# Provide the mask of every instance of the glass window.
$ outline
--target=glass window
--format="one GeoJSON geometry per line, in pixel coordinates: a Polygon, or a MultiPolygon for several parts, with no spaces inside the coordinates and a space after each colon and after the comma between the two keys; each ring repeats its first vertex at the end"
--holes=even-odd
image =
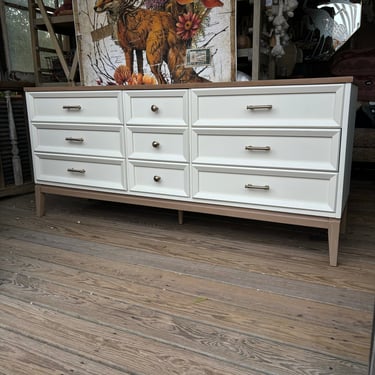
{"type": "MultiPolygon", "coordinates": [[[[5,24],[7,40],[5,42],[8,47],[9,57],[9,64],[8,71],[13,72],[34,73],[33,64],[29,21],[28,0],[9,0],[5,1],[1,0],[3,2],[3,6],[5,18],[5,24]]],[[[48,32],[38,31],[39,35],[39,42],[41,47],[48,48],[52,48],[52,43],[48,32]]],[[[54,8],[59,6],[64,1],[50,0],[42,0],[45,6],[54,8]]],[[[50,53],[41,52],[41,64],[42,68],[47,68],[47,57],[50,53]]]]}
{"type": "MultiPolygon", "coordinates": [[[[29,16],[28,11],[20,8],[17,8],[6,5],[5,7],[5,18],[8,40],[9,58],[11,66],[9,68],[10,71],[33,72],[33,67],[31,45],[29,26],[29,16]]],[[[17,3],[24,3],[25,1],[18,0],[17,3]]]]}

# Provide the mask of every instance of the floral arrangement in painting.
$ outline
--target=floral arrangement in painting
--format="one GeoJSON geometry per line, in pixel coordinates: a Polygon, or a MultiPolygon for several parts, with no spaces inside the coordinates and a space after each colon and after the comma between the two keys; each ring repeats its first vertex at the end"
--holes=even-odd
{"type": "Polygon", "coordinates": [[[97,83],[101,85],[110,84],[124,85],[143,84],[156,84],[198,82],[210,81],[202,75],[209,64],[212,57],[217,53],[217,49],[212,50],[210,45],[215,38],[229,30],[230,24],[223,24],[213,32],[206,34],[207,27],[210,23],[210,16],[212,9],[223,7],[226,0],[97,0],[93,6],[94,14],[90,22],[94,32],[110,28],[112,40],[122,49],[124,56],[124,61],[118,64],[116,60],[112,59],[108,50],[99,43],[102,38],[96,37],[93,53],[88,56],[92,68],[98,76],[97,83]],[[105,13],[107,22],[98,25],[97,17],[105,13]]]}

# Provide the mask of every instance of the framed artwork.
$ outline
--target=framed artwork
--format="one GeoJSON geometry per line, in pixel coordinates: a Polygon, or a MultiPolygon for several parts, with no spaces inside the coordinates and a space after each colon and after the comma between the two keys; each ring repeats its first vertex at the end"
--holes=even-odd
{"type": "Polygon", "coordinates": [[[179,83],[235,81],[236,68],[235,31],[235,0],[79,0],[74,5],[74,13],[79,56],[81,81],[83,85],[172,84],[179,83]]]}

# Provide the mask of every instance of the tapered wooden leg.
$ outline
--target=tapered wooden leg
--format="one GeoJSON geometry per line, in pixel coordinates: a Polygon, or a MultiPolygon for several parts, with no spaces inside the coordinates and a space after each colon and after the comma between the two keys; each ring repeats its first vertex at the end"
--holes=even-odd
{"type": "Polygon", "coordinates": [[[338,249],[339,245],[340,227],[340,220],[338,219],[331,219],[328,225],[328,233],[329,255],[329,260],[330,266],[337,266],[338,260],[338,249]]]}
{"type": "Polygon", "coordinates": [[[184,211],[180,210],[178,210],[178,223],[182,225],[184,220],[184,211]]]}
{"type": "Polygon", "coordinates": [[[39,217],[43,216],[45,213],[45,194],[41,191],[41,187],[39,185],[35,185],[35,197],[36,211],[36,215],[39,217]]]}

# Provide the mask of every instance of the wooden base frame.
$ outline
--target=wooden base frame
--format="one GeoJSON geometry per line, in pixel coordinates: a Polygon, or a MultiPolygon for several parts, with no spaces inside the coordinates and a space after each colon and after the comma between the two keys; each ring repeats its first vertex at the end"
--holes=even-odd
{"type": "Polygon", "coordinates": [[[337,266],[338,262],[339,235],[345,231],[346,215],[346,210],[344,211],[343,220],[334,218],[268,211],[236,207],[225,206],[195,202],[179,201],[174,200],[135,196],[70,188],[36,184],[35,187],[36,212],[39,217],[45,215],[45,195],[48,194],[100,200],[139,205],[178,210],[178,224],[183,224],[183,213],[184,211],[218,215],[279,223],[311,227],[328,229],[329,266],[337,266]]]}

